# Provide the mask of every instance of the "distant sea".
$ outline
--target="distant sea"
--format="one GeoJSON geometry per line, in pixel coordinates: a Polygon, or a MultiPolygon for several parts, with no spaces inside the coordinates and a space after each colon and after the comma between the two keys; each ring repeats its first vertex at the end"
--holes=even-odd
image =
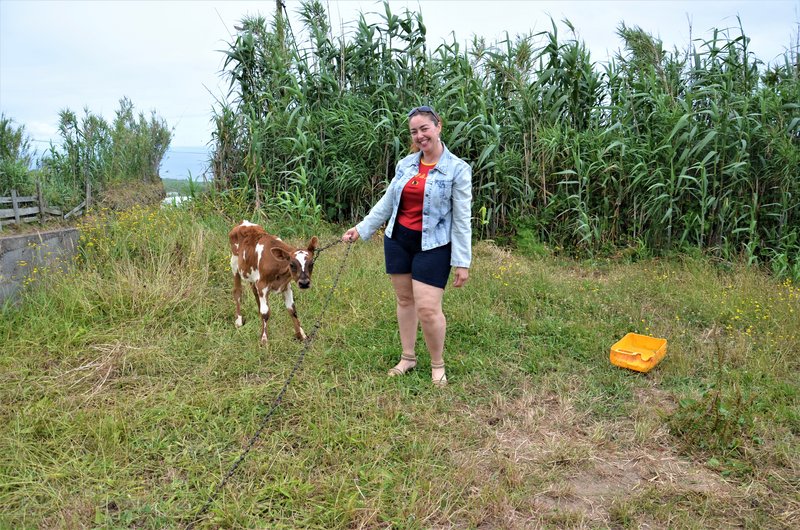
{"type": "Polygon", "coordinates": [[[202,181],[204,174],[206,179],[211,180],[213,177],[209,164],[211,153],[209,149],[202,147],[172,147],[168,149],[162,162],[159,173],[162,178],[188,180],[190,174],[193,179],[202,181]]]}

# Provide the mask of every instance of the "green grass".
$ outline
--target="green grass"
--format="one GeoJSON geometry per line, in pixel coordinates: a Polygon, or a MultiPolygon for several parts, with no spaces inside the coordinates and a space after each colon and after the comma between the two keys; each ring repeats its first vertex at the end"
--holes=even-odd
{"type": "MultiPolygon", "coordinates": [[[[322,326],[275,416],[198,528],[514,528],[579,526],[600,527],[790,527],[800,496],[798,366],[800,288],[738,265],[726,273],[699,258],[589,263],[545,255],[530,259],[485,242],[476,244],[469,286],[446,291],[448,388],[431,385],[429,360],[420,339],[420,365],[405,377],[389,379],[384,375],[400,355],[392,290],[382,270],[382,248],[378,238],[353,246],[322,326]],[[646,375],[610,366],[608,347],[629,330],[668,338],[670,350],[661,365],[646,375]]],[[[257,310],[251,296],[244,299],[245,327],[234,329],[226,233],[231,221],[173,208],[158,210],[137,208],[109,218],[84,221],[81,256],[73,273],[36,282],[17,307],[5,306],[0,323],[0,528],[171,528],[189,523],[260,424],[301,350],[279,299],[273,299],[269,347],[259,347],[257,310]]],[[[298,310],[306,331],[312,330],[346,249],[340,244],[319,256],[311,291],[295,293],[298,310]]],[[[308,235],[267,217],[266,228],[300,242],[308,235]]],[[[342,230],[323,226],[318,234],[323,244],[333,241],[342,230]]]]}
{"type": "Polygon", "coordinates": [[[180,195],[188,196],[205,190],[210,186],[210,182],[195,180],[191,181],[184,179],[179,179],[161,178],[164,187],[164,191],[167,193],[174,192],[180,195]]]}

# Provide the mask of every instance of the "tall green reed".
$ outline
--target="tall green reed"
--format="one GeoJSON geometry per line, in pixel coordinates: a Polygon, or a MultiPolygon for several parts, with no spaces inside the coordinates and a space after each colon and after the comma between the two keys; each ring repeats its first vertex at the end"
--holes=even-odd
{"type": "MultiPolygon", "coordinates": [[[[159,182],[159,168],[171,141],[172,133],[164,120],[153,112],[148,116],[141,112],[136,116],[132,101],[123,97],[111,123],[86,108],[82,116],[68,109],[60,111],[58,131],[61,141],[61,145],[51,144],[37,162],[37,168],[32,168],[32,155],[27,148],[29,139],[13,149],[20,152],[11,157],[11,149],[3,148],[1,168],[14,168],[15,172],[0,168],[0,195],[6,194],[13,188],[22,193],[31,193],[35,188],[35,182],[40,181],[49,205],[74,205],[83,195],[87,181],[95,190],[111,183],[138,181],[159,182]]],[[[6,124],[6,118],[2,116],[0,145],[13,146],[13,127],[6,124]]]]}
{"type": "Polygon", "coordinates": [[[788,51],[782,63],[765,65],[753,55],[742,27],[713,31],[708,38],[694,40],[686,50],[666,50],[660,41],[641,29],[621,23],[617,31],[623,47],[607,64],[596,63],[568,20],[547,30],[489,43],[480,36],[463,45],[454,37],[429,50],[421,12],[393,13],[387,3],[374,22],[361,15],[349,32],[335,36],[321,2],[309,1],[301,9],[302,28],[290,28],[282,11],[269,26],[264,17],[246,17],[225,54],[231,93],[219,106],[216,132],[217,182],[223,188],[243,188],[255,204],[292,195],[296,204],[313,198],[327,220],[348,223],[362,216],[382,193],[399,159],[409,152],[405,112],[422,103],[434,105],[443,114],[443,138],[449,149],[472,164],[476,235],[483,238],[513,238],[518,228],[535,228],[538,238],[555,246],[591,253],[631,245],[644,245],[654,253],[697,246],[722,258],[773,263],[773,269],[792,276],[792,265],[800,260],[800,177],[800,68],[796,49],[788,51]]]}

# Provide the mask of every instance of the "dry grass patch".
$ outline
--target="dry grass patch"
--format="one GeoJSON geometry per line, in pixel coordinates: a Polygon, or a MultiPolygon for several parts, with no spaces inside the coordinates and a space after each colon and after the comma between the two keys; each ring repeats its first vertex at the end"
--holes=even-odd
{"type": "MultiPolygon", "coordinates": [[[[640,389],[637,393],[643,400],[635,416],[627,419],[597,420],[590,413],[581,411],[572,396],[579,386],[575,380],[570,390],[556,393],[544,387],[525,386],[518,397],[511,399],[497,395],[490,406],[477,410],[471,407],[460,411],[480,426],[482,443],[476,448],[463,447],[451,454],[459,481],[471,483],[472,494],[485,498],[491,494],[495,495],[494,510],[477,528],[533,528],[556,525],[587,527],[618,525],[621,507],[645,494],[650,498],[680,498],[684,508],[700,523],[724,522],[738,524],[736,513],[746,504],[746,496],[717,473],[676,453],[667,430],[660,426],[643,436],[637,432],[637,422],[651,415],[652,405],[662,403],[672,407],[673,401],[666,391],[655,389],[640,389]],[[707,507],[711,503],[724,508],[712,514],[708,514],[707,507]]],[[[654,518],[635,507],[627,517],[645,525],[649,517],[657,527],[669,521],[668,514],[656,514],[654,518]]]]}

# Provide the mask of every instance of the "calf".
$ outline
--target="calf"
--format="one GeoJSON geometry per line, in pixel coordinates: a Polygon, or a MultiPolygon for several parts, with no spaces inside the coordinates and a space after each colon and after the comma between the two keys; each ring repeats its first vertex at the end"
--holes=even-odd
{"type": "Polygon", "coordinates": [[[316,236],[312,237],[306,249],[297,249],[286,244],[279,238],[268,233],[262,227],[244,220],[230,231],[231,266],[234,277],[234,297],[236,308],[236,317],[235,324],[237,328],[242,326],[241,301],[242,281],[250,283],[258,305],[262,320],[261,343],[266,344],[268,340],[267,331],[267,324],[270,314],[268,296],[271,291],[282,293],[285,305],[292,318],[297,339],[304,341],[307,337],[299,322],[292,293],[291,282],[295,281],[302,290],[311,287],[314,253],[319,240],[316,236]]]}

